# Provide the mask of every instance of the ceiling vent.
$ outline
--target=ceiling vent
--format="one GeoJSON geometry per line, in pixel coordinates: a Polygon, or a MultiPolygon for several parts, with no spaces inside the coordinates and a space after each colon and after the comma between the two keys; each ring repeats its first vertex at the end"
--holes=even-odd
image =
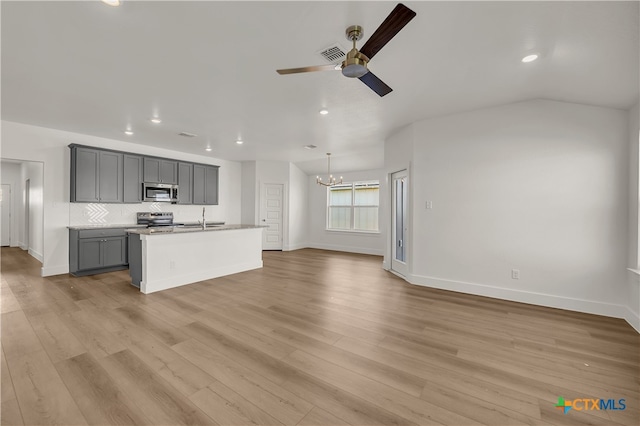
{"type": "Polygon", "coordinates": [[[327,62],[333,63],[337,63],[341,62],[345,59],[346,53],[342,47],[338,43],[334,43],[334,44],[318,52],[327,62]]]}
{"type": "Polygon", "coordinates": [[[197,135],[192,133],[186,132],[180,132],[178,135],[180,136],[192,138],[190,137],[196,137],[197,135]]]}
{"type": "Polygon", "coordinates": [[[312,144],[307,145],[303,146],[307,149],[313,149],[317,148],[317,146],[312,144]]]}

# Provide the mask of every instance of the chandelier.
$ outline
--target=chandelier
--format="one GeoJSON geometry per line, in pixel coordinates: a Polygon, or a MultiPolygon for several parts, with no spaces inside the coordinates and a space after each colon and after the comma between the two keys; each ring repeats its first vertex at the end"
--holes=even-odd
{"type": "Polygon", "coordinates": [[[331,174],[330,163],[330,159],[331,153],[327,153],[328,167],[328,181],[324,182],[321,177],[317,176],[316,179],[316,183],[328,187],[343,183],[342,176],[341,176],[338,182],[335,177],[331,174]]]}

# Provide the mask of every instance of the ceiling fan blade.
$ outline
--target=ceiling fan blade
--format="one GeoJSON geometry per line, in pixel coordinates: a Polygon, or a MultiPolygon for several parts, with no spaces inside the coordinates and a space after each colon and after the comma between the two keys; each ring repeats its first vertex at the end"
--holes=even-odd
{"type": "Polygon", "coordinates": [[[393,90],[385,83],[376,76],[370,71],[368,73],[358,78],[381,97],[385,96],[393,90]]]}
{"type": "Polygon", "coordinates": [[[374,57],[402,28],[416,16],[416,13],[407,7],[400,3],[399,3],[376,30],[359,51],[370,59],[374,57]]]}
{"type": "Polygon", "coordinates": [[[323,65],[303,67],[299,68],[281,69],[277,70],[277,73],[281,75],[310,72],[317,71],[324,71],[339,70],[341,66],[333,64],[323,65]]]}

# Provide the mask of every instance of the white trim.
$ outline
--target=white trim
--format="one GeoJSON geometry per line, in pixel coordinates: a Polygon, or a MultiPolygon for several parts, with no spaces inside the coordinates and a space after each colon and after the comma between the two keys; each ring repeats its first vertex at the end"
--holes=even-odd
{"type": "Polygon", "coordinates": [[[262,260],[238,264],[224,265],[213,267],[206,270],[178,275],[174,275],[164,279],[154,281],[151,290],[147,291],[147,284],[144,280],[140,284],[140,291],[145,294],[148,294],[168,289],[190,284],[224,276],[238,273],[250,270],[262,268],[263,264],[262,260]]]}
{"type": "Polygon", "coordinates": [[[383,256],[383,250],[376,249],[372,249],[368,247],[355,247],[345,246],[326,244],[315,244],[313,243],[308,245],[308,248],[346,252],[363,254],[383,256]]]}
{"type": "MultiPolygon", "coordinates": [[[[627,270],[638,275],[640,275],[640,270],[631,268],[627,268],[627,270]]],[[[639,282],[640,284],[640,281],[639,282]]]]}
{"type": "Polygon", "coordinates": [[[640,316],[636,313],[629,307],[625,307],[626,309],[625,313],[624,318],[639,334],[640,332],[640,316]]]}
{"type": "Polygon", "coordinates": [[[411,275],[405,279],[411,284],[493,298],[561,309],[624,319],[640,333],[640,319],[629,307],[622,305],[547,294],[524,291],[481,284],[450,280],[434,277],[415,275],[411,275]]]}
{"type": "Polygon", "coordinates": [[[43,255],[30,248],[28,250],[28,254],[35,258],[36,259],[41,263],[43,263],[43,255]]]}
{"type": "Polygon", "coordinates": [[[289,245],[285,246],[287,247],[283,247],[283,251],[292,251],[307,248],[309,247],[308,244],[304,243],[297,243],[299,244],[289,245]]]}
{"type": "Polygon", "coordinates": [[[381,231],[372,231],[360,230],[348,229],[350,230],[344,229],[328,229],[328,228],[324,231],[331,233],[335,232],[336,233],[358,234],[368,234],[379,235],[381,231]]]}
{"type": "Polygon", "coordinates": [[[50,267],[42,267],[41,270],[41,276],[44,277],[57,275],[68,274],[69,272],[69,266],[68,264],[66,265],[61,265],[50,267]]]}

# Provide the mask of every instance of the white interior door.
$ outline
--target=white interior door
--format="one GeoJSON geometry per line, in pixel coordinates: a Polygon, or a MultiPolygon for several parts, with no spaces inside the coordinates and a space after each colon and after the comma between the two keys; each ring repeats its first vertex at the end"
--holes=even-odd
{"type": "Polygon", "coordinates": [[[403,170],[392,174],[392,249],[391,270],[406,277],[408,272],[407,261],[408,256],[407,249],[407,236],[408,232],[407,209],[408,181],[407,171],[403,170]]]}
{"type": "Polygon", "coordinates": [[[262,184],[261,193],[261,224],[267,226],[263,232],[263,250],[282,250],[283,246],[283,214],[284,184],[262,184]]]}
{"type": "Polygon", "coordinates": [[[11,242],[11,189],[10,185],[6,184],[1,184],[0,195],[1,215],[0,246],[10,246],[11,242]]]}

